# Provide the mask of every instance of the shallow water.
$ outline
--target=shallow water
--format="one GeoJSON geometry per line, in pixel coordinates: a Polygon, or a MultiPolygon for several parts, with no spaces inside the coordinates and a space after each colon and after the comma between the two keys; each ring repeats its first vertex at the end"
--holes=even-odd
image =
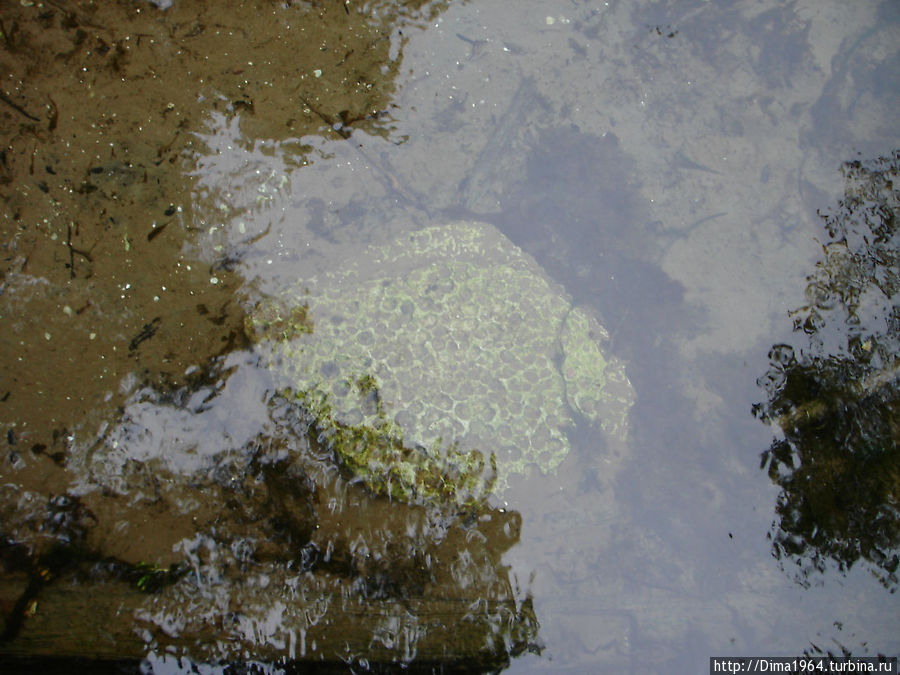
{"type": "MultiPolygon", "coordinates": [[[[20,7],[2,26],[16,86],[4,90],[3,125],[13,138],[4,156],[3,376],[0,415],[9,446],[2,466],[4,655],[28,658],[78,651],[79,642],[96,640],[95,658],[141,658],[158,673],[185,670],[175,659],[336,662],[363,668],[386,662],[498,667],[515,672],[699,672],[718,655],[900,655],[896,588],[898,443],[896,425],[868,440],[885,488],[877,543],[854,558],[823,555],[822,532],[859,539],[870,523],[843,530],[832,522],[857,513],[839,488],[834,503],[811,506],[809,542],[780,529],[785,488],[760,467],[763,453],[783,438],[781,410],[758,420],[773,345],[792,344],[798,354],[840,348],[856,324],[825,320],[820,332],[793,331],[793,312],[811,303],[807,286],[830,238],[822,214],[838,213],[851,181],[842,163],[890,156],[899,146],[900,15],[892,2],[517,3],[481,2],[326,6],[307,2],[230,10],[138,5],[139,11],[20,7]],[[584,420],[568,432],[572,450],[553,476],[533,471],[471,516],[387,501],[342,474],[310,415],[277,394],[263,351],[244,334],[244,315],[263,300],[358,261],[366,246],[458,219],[489,222],[529,255],[609,332],[609,351],[624,362],[636,396],[626,443],[613,442],[584,420]],[[62,56],[36,73],[21,65],[43,38],[62,56]],[[111,620],[77,589],[100,588],[120,607],[111,620]]],[[[896,296],[869,294],[858,312],[886,353],[854,377],[874,400],[872,426],[896,413],[896,296]]],[[[896,188],[886,187],[877,197],[896,213],[896,188]]],[[[897,241],[883,240],[888,277],[897,241]]],[[[837,470],[807,480],[840,480],[837,470]]]]}

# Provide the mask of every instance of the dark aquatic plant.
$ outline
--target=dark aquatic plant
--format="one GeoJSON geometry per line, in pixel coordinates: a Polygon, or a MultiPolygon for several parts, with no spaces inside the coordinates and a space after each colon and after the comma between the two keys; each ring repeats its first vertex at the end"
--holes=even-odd
{"type": "Polygon", "coordinates": [[[809,583],[812,572],[823,572],[833,563],[844,572],[863,559],[885,586],[895,591],[900,558],[900,309],[897,292],[900,287],[900,235],[898,225],[900,152],[868,162],[855,161],[844,163],[845,195],[834,210],[821,214],[829,237],[823,246],[824,256],[808,279],[806,305],[792,312],[795,330],[806,342],[798,349],[786,344],[775,345],[769,353],[770,369],[759,381],[769,399],[754,406],[754,414],[765,421],[777,423],[782,433],[762,455],[762,466],[781,489],[770,539],[777,559],[796,563],[801,581],[809,583]]]}

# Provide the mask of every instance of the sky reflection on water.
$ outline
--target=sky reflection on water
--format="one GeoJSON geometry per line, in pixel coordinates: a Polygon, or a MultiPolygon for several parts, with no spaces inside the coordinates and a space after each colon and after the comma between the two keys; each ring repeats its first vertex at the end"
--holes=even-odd
{"type": "MultiPolygon", "coordinates": [[[[762,454],[784,437],[777,424],[764,425],[752,411],[779,387],[764,388],[772,345],[805,346],[788,313],[803,306],[827,236],[819,211],[835,210],[845,194],[843,162],[890,157],[900,143],[896,112],[900,105],[900,19],[894,2],[831,2],[519,3],[426,3],[394,24],[386,6],[369,47],[387,53],[382,82],[358,90],[391,93],[375,110],[334,110],[335,44],[324,45],[325,74],[297,73],[287,122],[242,85],[207,108],[182,149],[191,191],[165,226],[188,232],[179,260],[206,284],[237,289],[223,304],[190,301],[210,323],[229,316],[232,339],[205,363],[182,369],[178,380],[148,381],[116,371],[112,388],[123,409],[117,420],[79,429],[66,462],[80,478],[66,488],[102,518],[107,490],[128,502],[132,528],[158,505],[165,531],[155,540],[107,544],[130,576],[142,569],[163,586],[135,614],[140,640],[161,652],[167,642],[190,653],[190,636],[214,625],[267,660],[317,653],[313,633],[330,622],[372,631],[371,650],[356,645],[339,656],[362,665],[378,655],[413,661],[427,634],[464,653],[477,640],[513,672],[698,672],[712,655],[852,653],[857,656],[900,653],[896,584],[870,556],[839,565],[825,555],[807,566],[777,529],[782,488],[760,466],[762,454]],[[569,433],[572,450],[553,476],[532,472],[470,518],[378,499],[338,472],[317,418],[278,391],[259,347],[240,331],[236,315],[298,283],[340,268],[371,244],[385,244],[411,231],[460,219],[488,222],[529,255],[590,315],[602,317],[612,353],[624,361],[636,394],[626,446],[619,447],[583,418],[569,433]],[[449,615],[475,597],[459,635],[427,611],[432,601],[449,615]],[[154,569],[136,565],[162,551],[154,569]]],[[[128,358],[144,359],[170,325],[144,318],[128,358]]],[[[896,427],[888,424],[885,472],[888,498],[897,499],[896,427]]],[[[34,511],[72,523],[72,532],[91,531],[78,503],[34,511]]],[[[895,364],[887,357],[877,366],[889,401],[896,400],[895,364]]],[[[234,657],[222,644],[203,643],[193,658],[234,657]]],[[[178,666],[153,654],[154,670],[177,672],[178,666]]],[[[878,542],[889,562],[898,542],[888,536],[878,542]]],[[[873,312],[897,312],[891,293],[873,312]]],[[[164,241],[165,231],[123,241],[164,241]]],[[[886,335],[896,342],[896,323],[886,322],[886,335]]],[[[243,63],[222,70],[243,77],[243,63]]],[[[885,201],[896,214],[896,188],[885,201]]]]}

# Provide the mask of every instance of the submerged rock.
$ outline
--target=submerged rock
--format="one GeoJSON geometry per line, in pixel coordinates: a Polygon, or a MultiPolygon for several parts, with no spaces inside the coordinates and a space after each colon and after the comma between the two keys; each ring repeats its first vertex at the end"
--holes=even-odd
{"type": "Polygon", "coordinates": [[[553,472],[571,449],[567,433],[581,419],[598,426],[607,438],[623,440],[634,393],[622,363],[604,351],[609,335],[590,313],[575,305],[563,288],[548,278],[537,263],[490,224],[457,222],[409,233],[391,244],[371,247],[339,268],[298,285],[274,304],[263,304],[250,314],[247,325],[280,385],[301,401],[321,442],[327,443],[350,474],[375,491],[405,501],[469,502],[503,490],[512,476],[536,468],[545,473],[553,472]]]}

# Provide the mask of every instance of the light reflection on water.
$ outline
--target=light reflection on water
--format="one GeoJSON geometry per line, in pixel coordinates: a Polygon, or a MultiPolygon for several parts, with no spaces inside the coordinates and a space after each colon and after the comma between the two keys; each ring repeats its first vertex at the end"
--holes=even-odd
{"type": "MultiPolygon", "coordinates": [[[[827,566],[798,583],[773,558],[769,539],[779,491],[758,465],[775,432],[751,416],[770,345],[792,339],[786,311],[799,306],[823,235],[815,210],[834,205],[840,196],[839,164],[858,152],[886,156],[900,141],[896,120],[896,17],[888,2],[850,10],[842,3],[765,7],[699,2],[670,7],[612,2],[596,6],[524,3],[514,16],[498,1],[452,6],[404,47],[404,73],[386,134],[327,140],[312,136],[279,140],[244,137],[238,115],[212,114],[196,137],[193,205],[183,224],[197,233],[192,245],[212,265],[241,271],[245,308],[289,284],[333,268],[373,242],[389,242],[400,233],[461,217],[489,221],[534,257],[577,301],[604,318],[614,353],[626,360],[636,396],[627,448],[614,447],[585,423],[570,431],[573,449],[555,476],[529,475],[483,511],[480,523],[460,522],[425,509],[390,508],[339,476],[329,454],[304,438],[311,423],[281,398],[249,344],[218,361],[205,384],[165,394],[135,385],[120,422],[70,461],[88,478],[84,495],[101,487],[137,503],[166,497],[175,507],[172,560],[183,559],[192,574],[137,611],[138,625],[173,637],[230,621],[222,634],[258,646],[260,658],[302,657],[318,649],[310,629],[343,613],[356,618],[369,600],[384,613],[370,624],[375,653],[410,661],[429,630],[453,639],[453,628],[430,623],[404,604],[431,582],[479,599],[466,615],[482,618],[472,635],[514,658],[512,672],[607,670],[697,672],[711,655],[851,651],[854,655],[898,654],[896,598],[861,564],[843,571],[827,566]],[[185,536],[177,524],[192,519],[205,527],[185,536]],[[301,502],[318,489],[315,515],[301,502]]],[[[155,654],[146,661],[156,672],[179,672],[170,658],[155,654]]],[[[201,657],[231,653],[212,644],[201,657]]],[[[370,654],[341,654],[364,664],[370,654]]]]}

